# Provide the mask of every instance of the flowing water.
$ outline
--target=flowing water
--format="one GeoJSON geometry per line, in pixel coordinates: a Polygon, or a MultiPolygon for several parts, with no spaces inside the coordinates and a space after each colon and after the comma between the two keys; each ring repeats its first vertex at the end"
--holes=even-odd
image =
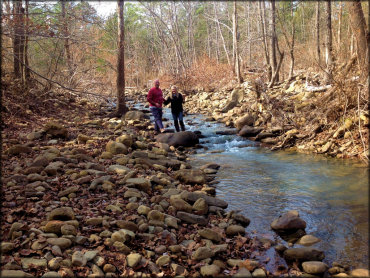
{"type": "MultiPolygon", "coordinates": [[[[190,156],[190,163],[195,167],[211,162],[221,165],[216,177],[216,193],[218,197],[227,201],[229,205],[228,210],[237,210],[252,220],[246,231],[250,233],[254,231],[271,237],[276,236],[270,227],[272,221],[284,212],[291,210],[298,210],[301,216],[307,223],[306,233],[319,237],[321,241],[313,246],[324,251],[326,256],[324,261],[328,263],[335,261],[355,267],[369,268],[369,203],[368,184],[369,180],[368,167],[351,161],[344,161],[317,155],[312,155],[283,151],[272,151],[259,147],[257,143],[234,135],[217,135],[216,131],[228,129],[222,124],[213,122],[205,122],[203,115],[189,115],[185,117],[186,128],[191,131],[200,130],[205,137],[199,141],[201,145],[206,146],[208,150],[199,149],[196,154],[190,156]]],[[[170,120],[171,128],[173,128],[172,119],[169,109],[165,109],[164,117],[170,120]]]]}

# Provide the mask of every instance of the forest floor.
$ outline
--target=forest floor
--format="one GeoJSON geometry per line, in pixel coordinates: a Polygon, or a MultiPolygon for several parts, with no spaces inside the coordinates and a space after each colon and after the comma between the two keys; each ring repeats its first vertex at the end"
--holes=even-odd
{"type": "MultiPolygon", "coordinates": [[[[156,142],[152,129],[152,125],[145,115],[148,111],[131,113],[122,119],[111,117],[109,107],[101,101],[78,97],[62,91],[49,92],[43,96],[40,92],[25,92],[15,84],[7,83],[4,88],[2,119],[2,171],[1,276],[48,277],[98,276],[115,277],[119,275],[145,277],[160,276],[205,276],[226,275],[255,276],[300,275],[304,273],[358,274],[369,273],[333,262],[328,266],[322,263],[302,263],[302,261],[322,261],[324,252],[308,247],[290,248],[295,240],[287,247],[279,241],[261,236],[253,237],[244,231],[251,220],[236,212],[224,212],[228,204],[215,196],[213,180],[219,165],[208,164],[194,170],[187,162],[188,149],[172,147],[156,142]]],[[[201,97],[200,93],[189,97],[189,103],[196,103],[201,97]]],[[[301,219],[293,213],[286,218],[303,223],[301,219]]],[[[297,234],[301,239],[305,232],[299,228],[297,234]]],[[[221,101],[218,108],[224,108],[225,104],[221,101]]],[[[231,95],[233,90],[227,90],[225,94],[231,95]]]]}

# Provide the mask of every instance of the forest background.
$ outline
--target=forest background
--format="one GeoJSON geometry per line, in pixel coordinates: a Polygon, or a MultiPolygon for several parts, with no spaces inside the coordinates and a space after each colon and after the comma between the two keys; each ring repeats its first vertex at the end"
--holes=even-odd
{"type": "Polygon", "coordinates": [[[42,111],[43,105],[52,105],[56,95],[75,94],[90,96],[115,97],[124,94],[124,88],[148,88],[153,79],[160,78],[163,88],[176,83],[184,91],[204,90],[211,92],[229,86],[234,86],[246,81],[270,87],[285,80],[292,80],[301,72],[315,73],[316,80],[305,80],[316,86],[334,83],[338,88],[338,117],[354,107],[362,111],[368,111],[368,52],[369,38],[368,25],[369,1],[234,1],[216,2],[203,1],[141,2],[117,1],[117,11],[104,18],[97,12],[98,2],[74,1],[40,2],[39,1],[2,1],[1,48],[2,52],[1,77],[4,91],[12,91],[12,94],[3,94],[3,110],[11,115],[10,119],[42,111]],[[343,84],[348,80],[352,82],[349,86],[343,84]]]}

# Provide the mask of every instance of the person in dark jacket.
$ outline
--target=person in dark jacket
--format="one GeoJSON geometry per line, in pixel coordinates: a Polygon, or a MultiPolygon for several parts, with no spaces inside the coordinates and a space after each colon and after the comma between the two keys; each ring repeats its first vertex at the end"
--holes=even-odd
{"type": "Polygon", "coordinates": [[[178,93],[177,88],[176,86],[172,86],[171,89],[171,93],[169,97],[164,101],[164,105],[171,103],[171,111],[173,118],[176,131],[178,132],[180,131],[179,127],[179,123],[180,121],[181,130],[185,132],[185,126],[183,120],[183,107],[184,99],[181,93],[178,93]]]}

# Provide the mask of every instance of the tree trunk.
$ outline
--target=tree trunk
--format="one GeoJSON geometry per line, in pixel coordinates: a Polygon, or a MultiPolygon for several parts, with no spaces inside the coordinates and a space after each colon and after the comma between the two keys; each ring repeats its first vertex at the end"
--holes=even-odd
{"type": "Polygon", "coordinates": [[[68,24],[68,20],[66,14],[66,5],[68,10],[68,1],[67,4],[66,4],[66,0],[61,0],[61,9],[63,21],[63,36],[65,37],[64,41],[64,45],[66,57],[69,76],[70,78],[73,74],[72,63],[72,59],[69,44],[69,37],[68,24]]]}
{"type": "Polygon", "coordinates": [[[291,33],[292,38],[290,48],[290,54],[291,62],[289,76],[289,80],[292,80],[293,76],[294,64],[295,60],[294,58],[294,54],[295,36],[295,29],[293,8],[293,0],[291,2],[291,16],[292,20],[291,33]]]}
{"type": "Polygon", "coordinates": [[[252,56],[251,49],[251,30],[250,25],[251,18],[250,14],[251,2],[248,2],[247,5],[247,16],[248,20],[247,24],[247,28],[248,50],[248,55],[249,57],[248,62],[248,66],[251,67],[252,61],[251,54],[252,56]]]}
{"type": "Polygon", "coordinates": [[[19,79],[23,82],[23,77],[24,69],[23,71],[24,65],[23,67],[24,59],[24,20],[23,16],[24,14],[24,10],[22,6],[22,1],[17,1],[13,0],[14,26],[13,49],[14,58],[13,62],[15,78],[19,79]]]}
{"type": "Polygon", "coordinates": [[[210,59],[211,55],[211,38],[210,27],[208,21],[206,21],[207,31],[207,50],[208,56],[210,59]]]}
{"type": "Polygon", "coordinates": [[[24,58],[23,75],[23,81],[24,79],[26,86],[30,78],[30,73],[28,57],[28,31],[29,33],[28,26],[28,7],[29,1],[27,0],[25,2],[25,21],[27,25],[24,28],[24,58]]]}
{"type": "Polygon", "coordinates": [[[332,81],[333,62],[332,49],[332,34],[331,13],[331,0],[326,0],[327,7],[326,12],[327,12],[326,19],[327,28],[326,49],[326,69],[325,73],[326,75],[325,79],[327,83],[333,82],[332,81]]]}
{"type": "Polygon", "coordinates": [[[342,15],[342,2],[341,0],[339,6],[340,4],[338,19],[338,29],[337,38],[337,42],[338,48],[337,46],[338,52],[339,53],[340,53],[341,47],[341,31],[342,15]]]}
{"type": "Polygon", "coordinates": [[[267,40],[266,32],[265,15],[265,7],[264,2],[261,1],[263,0],[259,0],[259,13],[261,25],[262,36],[262,40],[264,48],[265,60],[267,69],[268,79],[269,80],[271,80],[272,75],[271,62],[270,64],[269,50],[267,40]],[[261,5],[262,7],[261,3],[263,3],[263,9],[262,9],[261,5]]]}
{"type": "MultiPolygon", "coordinates": [[[[275,74],[277,68],[276,51],[277,38],[276,35],[276,17],[275,0],[271,0],[271,57],[270,55],[271,60],[272,72],[275,74]]],[[[279,81],[279,76],[277,72],[275,77],[274,75],[274,77],[275,81],[279,81]]]]}
{"type": "Polygon", "coordinates": [[[117,88],[117,105],[116,116],[122,116],[127,112],[127,108],[125,102],[125,81],[124,58],[124,18],[123,14],[124,10],[124,0],[118,0],[117,4],[118,6],[118,47],[117,70],[117,78],[116,82],[117,88]]]}
{"type": "Polygon", "coordinates": [[[321,61],[320,46],[320,1],[317,1],[316,12],[316,49],[318,64],[320,68],[321,61]]]}
{"type": "Polygon", "coordinates": [[[360,68],[362,73],[362,77],[368,77],[369,71],[369,52],[368,48],[369,38],[370,38],[367,29],[366,23],[361,4],[359,0],[354,1],[346,2],[347,7],[349,12],[351,28],[354,35],[356,39],[357,51],[358,60],[360,68]]]}
{"type": "Polygon", "coordinates": [[[217,23],[217,27],[221,37],[222,41],[226,56],[228,64],[230,65],[230,60],[226,45],[224,37],[222,33],[222,32],[219,21],[216,8],[216,4],[214,3],[213,2],[214,8],[215,18],[217,23]]]}
{"type": "Polygon", "coordinates": [[[237,79],[238,83],[240,84],[242,83],[242,79],[240,71],[239,52],[238,48],[237,27],[238,23],[237,22],[237,14],[236,1],[233,2],[234,9],[233,16],[233,38],[234,54],[235,58],[234,59],[234,66],[237,79]]]}
{"type": "MultiPolygon", "coordinates": [[[[282,32],[286,41],[286,43],[289,48],[290,57],[291,61],[289,75],[288,79],[289,81],[292,80],[293,76],[294,62],[295,62],[294,55],[295,33],[295,27],[293,15],[293,3],[291,3],[291,16],[292,20],[291,25],[291,40],[289,40],[286,29],[285,29],[284,25],[285,21],[278,13],[278,17],[282,32]]],[[[287,83],[287,86],[289,86],[289,83],[287,83]]]]}

